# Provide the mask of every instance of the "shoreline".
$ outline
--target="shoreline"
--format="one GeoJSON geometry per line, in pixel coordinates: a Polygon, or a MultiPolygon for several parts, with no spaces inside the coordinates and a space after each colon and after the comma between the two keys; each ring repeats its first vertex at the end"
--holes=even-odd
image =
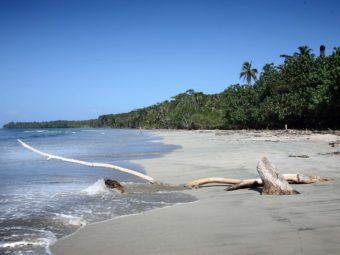
{"type": "Polygon", "coordinates": [[[196,203],[200,200],[194,200],[196,201],[182,203],[182,202],[177,203],[170,205],[169,205],[162,207],[152,209],[137,213],[122,215],[112,218],[97,222],[94,222],[87,225],[83,225],[74,232],[60,238],[55,241],[48,246],[48,252],[51,254],[55,254],[50,252],[52,251],[49,249],[58,242],[68,238],[71,237],[84,228],[95,225],[100,224],[102,224],[116,220],[120,220],[119,219],[131,217],[148,213],[149,212],[157,210],[165,209],[169,207],[179,206],[187,204],[196,203]]]}
{"type": "Polygon", "coordinates": [[[269,132],[260,132],[262,136],[256,136],[252,133],[228,131],[220,135],[219,131],[180,131],[158,130],[153,133],[163,138],[164,143],[181,145],[181,148],[156,159],[144,159],[131,161],[142,165],[149,175],[162,182],[173,184],[182,184],[190,180],[210,176],[245,178],[257,177],[256,164],[262,154],[269,154],[269,159],[283,172],[289,171],[330,176],[334,181],[317,184],[296,186],[303,194],[295,196],[260,196],[257,191],[245,190],[226,192],[220,186],[183,191],[198,198],[198,201],[175,206],[164,207],[134,215],[129,215],[86,226],[69,236],[61,239],[49,248],[55,254],[108,254],[113,252],[124,254],[204,254],[224,254],[227,250],[232,254],[253,254],[257,253],[284,254],[288,252],[304,254],[333,254],[340,251],[340,245],[336,239],[340,232],[340,217],[336,213],[340,208],[336,201],[340,200],[340,189],[339,156],[327,156],[317,154],[335,151],[327,143],[340,138],[334,135],[312,134],[293,137],[278,137],[269,132]],[[312,156],[308,159],[288,158],[290,152],[302,152],[312,156]],[[275,242],[263,243],[266,238],[275,242]],[[279,247],[274,253],[274,243],[279,247]],[[319,203],[325,206],[320,208],[319,203]]]}

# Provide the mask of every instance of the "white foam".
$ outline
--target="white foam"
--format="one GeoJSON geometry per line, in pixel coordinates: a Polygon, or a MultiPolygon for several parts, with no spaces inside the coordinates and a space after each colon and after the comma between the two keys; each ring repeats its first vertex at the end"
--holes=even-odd
{"type": "Polygon", "coordinates": [[[32,242],[22,241],[18,241],[14,242],[10,242],[2,243],[0,245],[1,248],[13,248],[19,246],[23,246],[30,245],[34,244],[32,242]]]}
{"type": "Polygon", "coordinates": [[[56,215],[62,218],[67,219],[67,221],[70,225],[79,226],[85,226],[87,224],[86,220],[85,220],[81,217],[71,216],[73,215],[60,214],[58,214],[56,215]]]}
{"type": "Polygon", "coordinates": [[[53,242],[53,241],[47,238],[39,238],[34,241],[19,241],[9,242],[1,243],[0,246],[2,248],[14,248],[20,246],[34,245],[37,246],[44,246],[49,244],[53,242]]]}
{"type": "Polygon", "coordinates": [[[105,193],[109,192],[105,184],[104,179],[100,179],[93,184],[87,188],[82,191],[86,193],[89,195],[93,195],[105,193]]]}
{"type": "Polygon", "coordinates": [[[28,133],[40,133],[48,131],[46,130],[26,130],[23,132],[28,133]]]}

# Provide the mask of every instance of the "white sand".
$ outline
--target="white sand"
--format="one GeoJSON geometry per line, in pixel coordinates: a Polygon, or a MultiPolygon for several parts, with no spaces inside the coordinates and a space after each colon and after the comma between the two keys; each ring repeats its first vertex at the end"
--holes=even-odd
{"type": "Polygon", "coordinates": [[[154,133],[164,138],[164,143],[181,145],[183,147],[160,158],[134,161],[143,166],[149,175],[162,182],[178,184],[202,177],[215,177],[247,178],[258,177],[255,165],[264,154],[275,164],[282,173],[297,173],[324,175],[333,178],[332,182],[294,186],[303,194],[291,196],[262,196],[255,190],[240,190],[225,193],[222,187],[210,187],[184,191],[197,197],[199,201],[192,203],[163,208],[132,216],[120,218],[88,226],[74,234],[57,242],[51,249],[54,254],[124,254],[187,254],[340,254],[340,155],[319,155],[319,153],[339,151],[340,147],[333,148],[328,145],[329,141],[340,140],[340,136],[315,134],[311,135],[294,135],[263,132],[197,131],[158,131],[154,133]],[[287,156],[306,154],[310,158],[296,158],[287,156]]]}

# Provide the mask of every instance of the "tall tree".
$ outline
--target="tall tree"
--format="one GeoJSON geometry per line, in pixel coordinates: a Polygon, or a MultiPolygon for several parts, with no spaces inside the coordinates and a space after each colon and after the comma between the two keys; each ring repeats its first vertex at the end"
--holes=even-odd
{"type": "Polygon", "coordinates": [[[251,85],[252,78],[255,81],[257,77],[258,76],[256,76],[258,72],[257,69],[253,68],[251,62],[244,62],[242,66],[242,68],[240,74],[240,79],[243,78],[243,81],[246,80],[249,86],[250,85],[251,85]]]}

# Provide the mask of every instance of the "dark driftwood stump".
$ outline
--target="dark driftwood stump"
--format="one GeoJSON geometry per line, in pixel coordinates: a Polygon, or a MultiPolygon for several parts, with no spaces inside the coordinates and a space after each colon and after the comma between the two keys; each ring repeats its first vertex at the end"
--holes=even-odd
{"type": "Polygon", "coordinates": [[[340,140],[335,141],[331,142],[328,144],[332,147],[340,146],[340,140]]]}
{"type": "Polygon", "coordinates": [[[300,194],[298,191],[294,190],[291,186],[279,172],[273,164],[265,157],[263,157],[257,166],[257,170],[263,183],[263,187],[262,194],[265,195],[285,195],[300,194]]]}
{"type": "Polygon", "coordinates": [[[105,179],[105,183],[106,187],[110,189],[114,189],[121,193],[124,193],[124,188],[118,181],[109,179],[105,179]]]}

